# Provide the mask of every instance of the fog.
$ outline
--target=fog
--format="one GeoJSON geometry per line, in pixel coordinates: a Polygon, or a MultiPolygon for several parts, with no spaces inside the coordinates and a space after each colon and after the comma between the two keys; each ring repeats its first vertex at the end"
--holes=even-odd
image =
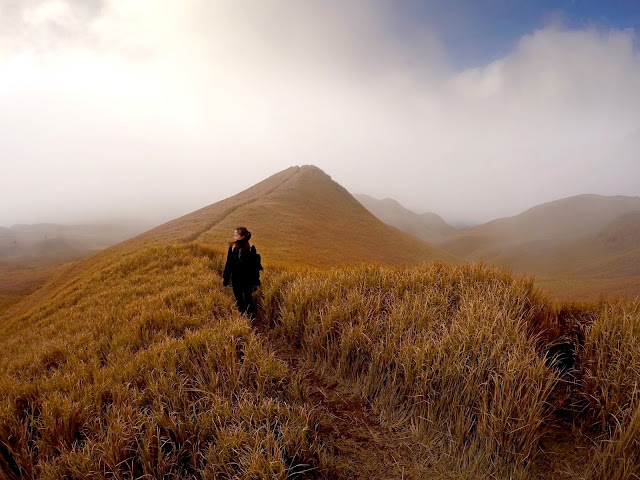
{"type": "Polygon", "coordinates": [[[393,198],[419,213],[432,210],[452,222],[478,222],[518,213],[537,204],[581,193],[640,196],[640,59],[634,30],[571,29],[557,22],[524,33],[508,54],[480,66],[459,68],[429,22],[407,21],[389,1],[328,1],[90,0],[0,1],[0,225],[133,218],[159,223],[226,198],[291,165],[315,164],[351,192],[393,198]]]}

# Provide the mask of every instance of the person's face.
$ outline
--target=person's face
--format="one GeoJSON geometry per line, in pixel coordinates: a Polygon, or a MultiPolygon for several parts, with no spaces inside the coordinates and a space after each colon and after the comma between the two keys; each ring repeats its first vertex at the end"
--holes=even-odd
{"type": "Polygon", "coordinates": [[[237,241],[243,238],[241,234],[237,231],[239,230],[234,230],[234,241],[237,241]]]}

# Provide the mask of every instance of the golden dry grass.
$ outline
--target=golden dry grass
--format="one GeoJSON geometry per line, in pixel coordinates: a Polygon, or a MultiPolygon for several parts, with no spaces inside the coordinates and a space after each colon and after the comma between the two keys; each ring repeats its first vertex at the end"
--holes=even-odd
{"type": "Polygon", "coordinates": [[[265,343],[253,333],[247,320],[235,313],[231,299],[220,284],[220,258],[194,254],[192,249],[181,247],[157,247],[144,250],[68,283],[54,299],[4,327],[2,334],[2,359],[0,363],[0,476],[51,478],[124,478],[162,475],[204,478],[287,478],[304,470],[316,472],[319,447],[313,443],[313,410],[305,405],[296,380],[265,343]]]}
{"type": "MultiPolygon", "coordinates": [[[[374,263],[403,244],[396,231],[352,222],[327,230],[333,218],[327,211],[344,192],[314,169],[288,169],[245,192],[73,264],[0,316],[0,478],[191,478],[195,479],[298,478],[434,478],[443,479],[508,478],[628,479],[640,477],[640,306],[638,302],[556,303],[535,287],[534,280],[482,265],[426,264],[430,250],[409,239],[414,266],[382,266],[374,263]],[[256,323],[237,314],[230,289],[222,289],[221,276],[229,230],[250,212],[278,214],[264,221],[265,245],[256,240],[265,267],[256,323]],[[303,227],[308,243],[276,236],[279,221],[292,221],[292,231],[303,227]],[[345,233],[351,224],[372,235],[352,243],[345,233]],[[315,191],[306,181],[319,174],[323,191],[315,191]],[[311,211],[319,211],[316,224],[308,220],[311,211]],[[316,247],[326,241],[335,250],[316,247]]],[[[388,261],[408,264],[399,256],[388,261]]]]}
{"type": "Polygon", "coordinates": [[[426,461],[450,464],[450,459],[455,458],[456,467],[472,475],[521,471],[538,453],[538,444],[553,413],[551,397],[559,376],[537,352],[528,332],[549,307],[534,290],[529,280],[513,280],[508,274],[492,272],[484,267],[453,267],[436,264],[428,267],[409,269],[365,267],[326,273],[310,273],[291,280],[285,275],[284,286],[265,286],[265,302],[276,325],[274,333],[300,346],[311,367],[342,379],[380,414],[389,428],[407,430],[413,442],[418,442],[436,453],[426,461]]]}
{"type": "Polygon", "coordinates": [[[577,377],[580,381],[579,395],[576,399],[577,416],[588,434],[595,439],[595,448],[588,467],[588,477],[596,479],[623,479],[640,478],[640,302],[602,303],[600,310],[587,330],[581,352],[577,377]]]}
{"type": "MultiPolygon", "coordinates": [[[[358,468],[333,446],[345,432],[329,442],[318,429],[329,422],[306,392],[300,372],[310,371],[337,384],[374,413],[383,430],[407,441],[393,444],[390,455],[399,459],[412,448],[430,453],[415,458],[406,478],[424,478],[426,471],[435,478],[557,478],[553,472],[560,468],[565,478],[632,478],[640,473],[637,439],[639,435],[640,307],[635,303],[557,306],[535,288],[532,280],[482,266],[451,266],[436,264],[410,268],[371,266],[318,270],[266,263],[260,309],[262,320],[273,328],[260,334],[235,312],[231,294],[221,288],[220,272],[225,252],[203,244],[178,244],[143,248],[117,257],[107,254],[86,264],[82,274],[61,278],[44,299],[0,325],[0,470],[5,477],[84,478],[167,476],[186,478],[356,478],[358,468]],[[566,447],[577,438],[588,448],[572,453],[575,463],[551,462],[552,439],[566,447]],[[575,370],[561,372],[551,356],[557,344],[568,344],[575,349],[575,370]],[[300,367],[295,371],[278,353],[280,345],[290,345],[300,367]],[[575,425],[572,435],[558,439],[558,432],[575,425]]],[[[362,450],[361,466],[377,465],[372,453],[362,450]]]]}

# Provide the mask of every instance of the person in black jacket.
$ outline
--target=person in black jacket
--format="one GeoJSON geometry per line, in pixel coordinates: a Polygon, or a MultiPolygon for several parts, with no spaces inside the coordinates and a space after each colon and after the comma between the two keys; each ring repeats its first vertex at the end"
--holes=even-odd
{"type": "Polygon", "coordinates": [[[231,283],[236,301],[237,307],[240,312],[250,318],[253,318],[254,309],[253,304],[253,292],[257,289],[260,284],[259,276],[262,269],[260,255],[258,254],[254,245],[248,244],[252,234],[244,227],[237,227],[234,231],[234,241],[230,243],[227,258],[223,275],[223,285],[227,286],[231,283]]]}

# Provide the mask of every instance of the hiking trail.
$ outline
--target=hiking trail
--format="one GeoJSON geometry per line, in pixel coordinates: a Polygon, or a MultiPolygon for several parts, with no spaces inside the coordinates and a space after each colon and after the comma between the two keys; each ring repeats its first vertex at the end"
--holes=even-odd
{"type": "Polygon", "coordinates": [[[257,319],[252,322],[253,330],[272,345],[277,358],[287,364],[294,376],[300,378],[304,393],[312,403],[313,407],[320,410],[322,419],[316,427],[318,438],[325,448],[337,459],[331,473],[339,478],[378,480],[387,479],[417,479],[442,478],[433,471],[429,472],[424,470],[425,449],[411,441],[408,433],[393,430],[382,425],[378,416],[337,378],[327,378],[317,371],[312,371],[310,366],[305,362],[301,352],[281,338],[276,337],[264,318],[262,309],[256,304],[257,319]]]}

